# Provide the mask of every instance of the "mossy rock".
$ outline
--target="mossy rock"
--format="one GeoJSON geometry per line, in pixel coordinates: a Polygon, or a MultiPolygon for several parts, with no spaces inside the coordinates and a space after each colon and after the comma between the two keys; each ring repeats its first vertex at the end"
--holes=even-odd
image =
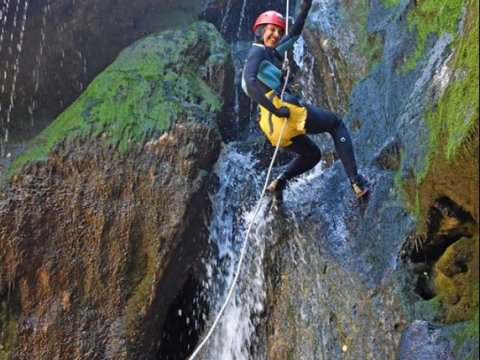
{"type": "MultiPolygon", "coordinates": [[[[478,54],[478,1],[464,0],[442,5],[438,2],[422,1],[418,9],[409,15],[409,23],[419,31],[418,49],[423,49],[428,36],[435,33],[448,32],[455,36],[452,42],[452,54],[447,64],[450,77],[441,97],[426,107],[425,118],[429,130],[428,149],[424,168],[420,171],[410,174],[400,186],[406,197],[407,207],[419,218],[425,218],[430,204],[440,196],[447,196],[473,215],[475,222],[479,221],[478,182],[479,169],[478,164],[478,115],[478,90],[479,65],[478,54]],[[439,18],[432,19],[433,13],[439,18]],[[459,22],[463,12],[463,21],[459,22]],[[440,7],[442,12],[436,14],[440,7]]],[[[410,59],[418,59],[417,54],[410,59]]]]}
{"type": "Polygon", "coordinates": [[[30,143],[29,150],[12,163],[7,173],[7,178],[17,172],[24,164],[45,160],[50,150],[58,143],[80,138],[96,138],[100,144],[126,152],[134,145],[153,135],[158,135],[175,123],[203,121],[216,127],[216,118],[222,106],[222,71],[232,62],[229,48],[213,25],[203,22],[197,22],[186,28],[168,31],[153,35],[138,41],[121,52],[115,61],[93,80],[83,94],[50,125],[30,143]]]}
{"type": "Polygon", "coordinates": [[[471,239],[464,237],[451,245],[439,259],[434,266],[434,282],[435,290],[441,300],[442,306],[445,311],[445,318],[446,322],[451,323],[468,320],[472,319],[478,310],[478,268],[479,264],[478,253],[478,236],[471,239]]]}

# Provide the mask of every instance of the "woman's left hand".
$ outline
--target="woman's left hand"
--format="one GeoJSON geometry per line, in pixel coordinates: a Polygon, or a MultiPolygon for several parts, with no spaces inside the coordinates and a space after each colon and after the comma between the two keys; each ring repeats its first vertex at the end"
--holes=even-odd
{"type": "Polygon", "coordinates": [[[301,7],[301,10],[304,11],[308,11],[310,8],[312,4],[312,0],[303,0],[301,7]]]}

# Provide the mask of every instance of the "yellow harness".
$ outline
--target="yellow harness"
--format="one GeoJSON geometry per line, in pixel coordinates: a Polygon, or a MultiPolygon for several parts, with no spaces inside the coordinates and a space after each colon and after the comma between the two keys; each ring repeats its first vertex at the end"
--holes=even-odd
{"type": "MultiPolygon", "coordinates": [[[[291,145],[293,137],[306,133],[305,127],[305,123],[307,116],[307,108],[286,102],[281,102],[280,98],[275,94],[275,90],[272,90],[265,95],[273,102],[273,104],[277,107],[285,106],[289,108],[290,112],[290,116],[287,121],[279,146],[284,147],[291,145]]],[[[266,109],[260,105],[260,116],[259,123],[262,130],[272,145],[276,147],[280,132],[284,122],[284,118],[280,118],[271,113],[266,109]]]]}

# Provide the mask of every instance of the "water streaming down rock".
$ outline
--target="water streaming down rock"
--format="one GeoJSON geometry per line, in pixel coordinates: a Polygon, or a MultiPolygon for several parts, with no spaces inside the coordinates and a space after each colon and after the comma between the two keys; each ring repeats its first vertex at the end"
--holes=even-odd
{"type": "Polygon", "coordinates": [[[35,63],[34,67],[32,71],[32,80],[34,88],[33,95],[31,98],[31,101],[28,107],[28,111],[30,115],[30,126],[33,127],[34,123],[34,118],[33,114],[37,107],[37,101],[35,100],[35,96],[39,90],[40,82],[40,71],[43,59],[43,57],[47,41],[45,29],[47,24],[47,17],[50,11],[50,0],[46,0],[45,6],[42,9],[42,13],[40,29],[40,39],[38,43],[38,49],[37,53],[35,57],[35,63]]]}
{"type": "MultiPolygon", "coordinates": [[[[293,270],[286,276],[305,280],[297,282],[303,292],[310,287],[312,292],[309,297],[300,297],[303,301],[291,306],[301,308],[303,321],[309,323],[313,319],[317,320],[316,311],[317,302],[310,300],[321,299],[321,284],[309,280],[323,264],[319,253],[312,245],[299,228],[294,209],[301,209],[302,214],[312,211],[311,197],[318,189],[311,183],[323,173],[323,167],[319,165],[311,172],[294,181],[284,194],[291,200],[285,208],[274,206],[268,198],[262,199],[262,207],[256,218],[252,219],[254,206],[265,180],[263,171],[256,169],[256,160],[249,154],[243,154],[236,150],[235,144],[229,144],[220,158],[216,169],[219,185],[218,189],[211,197],[213,209],[209,240],[213,248],[213,253],[205,259],[208,277],[204,285],[206,294],[201,296],[209,299],[210,309],[203,317],[206,321],[204,334],[208,332],[219,309],[224,304],[226,293],[233,280],[237,266],[240,250],[245,240],[245,230],[251,220],[255,222],[249,240],[247,252],[233,296],[201,356],[202,359],[220,359],[231,360],[268,359],[272,358],[272,350],[267,349],[268,343],[265,330],[267,319],[265,305],[270,306],[266,298],[267,287],[274,283],[278,283],[278,279],[271,279],[279,274],[272,270],[286,254],[290,263],[284,266],[293,270]],[[270,279],[266,282],[265,267],[269,267],[270,279]]],[[[340,248],[349,232],[337,222],[335,231],[340,248]]],[[[321,337],[325,329],[307,326],[309,333],[321,337]]],[[[304,356],[319,350],[303,346],[304,356]]],[[[325,322],[319,321],[319,325],[323,326],[325,322]]]]}
{"type": "Polygon", "coordinates": [[[253,211],[265,179],[255,168],[256,161],[251,155],[239,153],[235,148],[235,144],[226,147],[216,169],[219,185],[217,192],[211,196],[213,211],[209,240],[215,252],[204,260],[209,276],[205,284],[206,292],[211,304],[210,315],[204,328],[207,332],[223,303],[236,271],[241,249],[246,237],[245,231],[250,221],[254,222],[240,276],[230,302],[218,324],[205,350],[203,359],[243,359],[247,360],[252,358],[252,347],[258,346],[258,341],[255,337],[255,333],[263,307],[265,295],[264,285],[263,260],[265,245],[269,240],[268,229],[272,218],[268,211],[269,202],[264,197],[261,209],[254,219],[253,211]]]}

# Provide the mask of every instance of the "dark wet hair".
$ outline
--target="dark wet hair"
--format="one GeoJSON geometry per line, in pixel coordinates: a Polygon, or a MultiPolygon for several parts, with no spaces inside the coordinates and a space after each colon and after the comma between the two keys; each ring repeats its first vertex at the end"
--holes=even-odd
{"type": "Polygon", "coordinates": [[[258,26],[255,32],[255,42],[258,43],[263,43],[263,36],[266,25],[264,24],[258,26]]]}

